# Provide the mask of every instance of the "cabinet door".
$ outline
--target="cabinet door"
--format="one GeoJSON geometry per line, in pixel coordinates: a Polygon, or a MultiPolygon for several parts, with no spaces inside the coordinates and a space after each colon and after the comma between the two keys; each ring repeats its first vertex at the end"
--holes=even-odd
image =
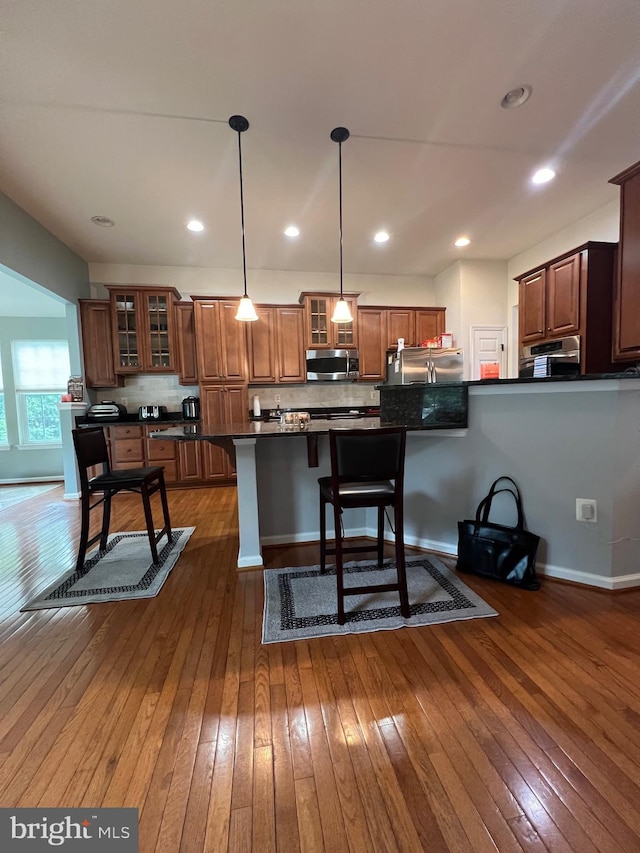
{"type": "Polygon", "coordinates": [[[519,314],[520,340],[521,344],[541,339],[545,336],[545,301],[546,271],[543,269],[521,279],[519,285],[519,314]]]}
{"type": "MultiPolygon", "coordinates": [[[[387,329],[385,347],[388,348],[397,346],[398,338],[403,338],[407,347],[416,346],[418,342],[416,338],[416,315],[413,309],[395,309],[387,309],[387,329]]],[[[359,323],[359,332],[361,327],[359,323]]]]}
{"type": "Polygon", "coordinates": [[[194,302],[181,302],[174,305],[175,317],[177,361],[179,377],[179,383],[185,385],[195,385],[198,381],[197,360],[195,340],[194,302]]]}
{"type": "Polygon", "coordinates": [[[234,319],[238,309],[238,300],[221,300],[219,304],[220,320],[220,339],[222,372],[224,379],[236,381],[246,381],[248,376],[247,363],[247,323],[234,319]]]}
{"type": "Polygon", "coordinates": [[[220,350],[220,336],[219,305],[217,301],[197,300],[194,303],[194,313],[196,340],[198,372],[200,383],[208,383],[219,382],[223,377],[220,350]]]}
{"type": "Polygon", "coordinates": [[[140,307],[139,328],[144,341],[143,352],[144,356],[143,365],[146,372],[175,372],[176,368],[173,339],[173,300],[169,293],[145,290],[140,292],[140,307]]]}
{"type": "Polygon", "coordinates": [[[80,310],[85,380],[88,388],[98,388],[115,387],[123,381],[116,376],[114,368],[113,345],[111,322],[111,308],[108,300],[79,300],[80,310]]]}
{"type": "MultiPolygon", "coordinates": [[[[338,297],[322,294],[312,294],[305,297],[306,330],[305,337],[306,347],[310,349],[354,348],[357,346],[354,322],[342,324],[331,323],[331,319],[338,297]]],[[[345,300],[349,306],[352,316],[356,318],[356,298],[345,296],[345,300]]]]}
{"type": "Polygon", "coordinates": [[[564,335],[577,333],[580,328],[580,299],[581,295],[580,280],[581,254],[579,253],[550,265],[547,272],[546,303],[546,318],[547,322],[546,331],[548,335],[564,335]]]}
{"type": "MultiPolygon", "coordinates": [[[[225,423],[225,387],[221,385],[213,387],[200,387],[202,418],[203,422],[210,425],[225,423]]],[[[207,481],[214,481],[226,479],[228,470],[228,458],[226,452],[221,448],[206,441],[203,447],[203,479],[207,481]]]]}
{"type": "Polygon", "coordinates": [[[445,320],[446,312],[444,308],[415,309],[415,345],[419,347],[424,340],[431,340],[446,331],[445,324],[445,320]]]}
{"type": "Polygon", "coordinates": [[[387,322],[388,312],[383,308],[371,308],[363,307],[358,310],[358,327],[360,380],[383,380],[386,376],[386,366],[385,355],[387,340],[387,322]]]}
{"type": "Polygon", "coordinates": [[[621,211],[620,246],[615,288],[613,330],[613,356],[616,361],[638,360],[640,356],[640,163],[631,168],[631,173],[621,182],[621,211]]]}
{"type": "Polygon", "coordinates": [[[277,362],[277,378],[280,383],[303,383],[306,379],[305,352],[303,334],[304,313],[302,308],[297,306],[284,306],[276,308],[276,340],[277,362]]]}
{"type": "Polygon", "coordinates": [[[249,381],[262,384],[275,383],[278,379],[276,367],[276,307],[256,305],[255,309],[259,319],[255,322],[248,323],[248,359],[249,381]]]}
{"type": "Polygon", "coordinates": [[[144,363],[143,338],[139,325],[141,306],[138,292],[134,289],[123,288],[110,291],[113,333],[113,347],[115,355],[115,368],[117,372],[122,374],[142,372],[144,363]]]}
{"type": "Polygon", "coordinates": [[[200,481],[204,479],[203,466],[203,462],[204,450],[209,446],[208,443],[194,440],[188,441],[178,441],[178,460],[179,482],[187,482],[200,481]]]}

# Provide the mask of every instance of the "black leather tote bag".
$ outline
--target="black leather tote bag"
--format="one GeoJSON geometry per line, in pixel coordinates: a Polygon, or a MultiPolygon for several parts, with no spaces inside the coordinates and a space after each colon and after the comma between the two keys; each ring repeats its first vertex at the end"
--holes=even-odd
{"type": "Polygon", "coordinates": [[[475,519],[458,522],[458,555],[457,568],[462,571],[496,579],[529,590],[537,590],[540,585],[535,569],[535,559],[540,537],[524,529],[524,518],[520,494],[516,483],[509,477],[503,476],[494,481],[487,495],[478,506],[475,519]],[[517,512],[517,525],[513,528],[488,521],[493,497],[503,492],[510,492],[515,500],[517,512]],[[502,488],[497,488],[502,481],[507,481],[512,485],[502,488]]]}

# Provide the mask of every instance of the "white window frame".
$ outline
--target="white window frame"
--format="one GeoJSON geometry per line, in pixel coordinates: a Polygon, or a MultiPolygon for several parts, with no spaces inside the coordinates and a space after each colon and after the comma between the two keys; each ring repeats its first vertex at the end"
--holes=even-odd
{"type": "Polygon", "coordinates": [[[1,356],[0,359],[0,397],[2,400],[5,414],[3,419],[5,438],[3,439],[0,433],[0,450],[5,450],[9,449],[8,432],[8,428],[6,418],[6,399],[4,389],[2,367],[1,356]]]}
{"type": "MultiPolygon", "coordinates": [[[[62,380],[62,374],[57,378],[60,384],[24,385],[19,374],[17,352],[21,345],[38,345],[58,347],[62,345],[66,346],[68,360],[68,341],[61,339],[55,340],[18,340],[12,341],[12,349],[14,372],[17,413],[18,417],[19,449],[53,449],[62,447],[62,436],[54,440],[34,440],[29,438],[29,428],[27,408],[27,397],[36,396],[54,395],[58,402],[62,394],[66,393],[66,380],[62,380]]],[[[66,365],[64,372],[68,378],[70,366],[66,365]]]]}

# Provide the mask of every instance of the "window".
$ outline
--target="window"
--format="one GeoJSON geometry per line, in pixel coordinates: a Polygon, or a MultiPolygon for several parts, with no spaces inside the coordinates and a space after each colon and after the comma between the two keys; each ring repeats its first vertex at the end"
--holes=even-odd
{"type": "Polygon", "coordinates": [[[61,394],[65,393],[70,371],[68,345],[66,341],[13,341],[12,345],[20,439],[21,445],[61,444],[61,437],[58,404],[61,394]]]}
{"type": "Polygon", "coordinates": [[[5,400],[3,386],[2,364],[0,360],[0,446],[8,446],[8,439],[6,417],[5,400]]]}

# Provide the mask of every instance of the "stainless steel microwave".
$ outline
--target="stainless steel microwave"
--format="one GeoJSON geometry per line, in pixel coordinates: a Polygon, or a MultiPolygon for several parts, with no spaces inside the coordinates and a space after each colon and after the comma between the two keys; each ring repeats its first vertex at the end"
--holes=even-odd
{"type": "Polygon", "coordinates": [[[353,381],[359,378],[359,363],[358,352],[354,350],[339,349],[331,350],[306,350],[306,375],[307,381],[353,381]]]}

